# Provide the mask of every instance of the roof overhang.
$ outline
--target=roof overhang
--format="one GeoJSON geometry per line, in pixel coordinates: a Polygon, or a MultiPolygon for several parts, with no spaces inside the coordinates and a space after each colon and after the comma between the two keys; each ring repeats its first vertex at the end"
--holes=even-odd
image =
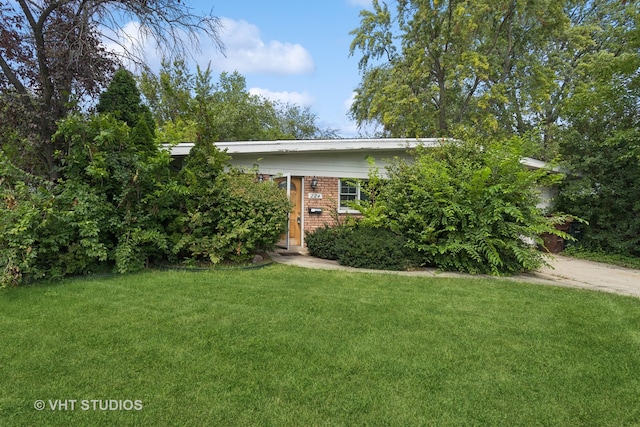
{"type": "MultiPolygon", "coordinates": [[[[405,151],[420,146],[435,147],[447,139],[441,138],[359,138],[353,139],[307,140],[244,141],[222,142],[216,142],[215,146],[231,155],[246,154],[255,154],[259,155],[295,153],[328,153],[351,152],[374,152],[378,151],[382,152],[405,151]]],[[[186,142],[175,145],[165,145],[164,147],[169,150],[172,156],[187,156],[195,144],[186,142]]],[[[532,169],[540,169],[550,167],[547,162],[525,156],[519,161],[526,167],[532,169]]],[[[557,166],[550,170],[556,172],[562,172],[557,166]]]]}
{"type": "MultiPolygon", "coordinates": [[[[431,147],[440,143],[444,139],[432,138],[417,139],[413,138],[407,138],[363,139],[352,139],[312,140],[291,140],[257,141],[215,142],[216,146],[229,154],[261,154],[294,153],[333,152],[364,151],[400,151],[415,148],[419,146],[431,147]]],[[[194,143],[182,143],[172,146],[165,146],[173,156],[186,156],[194,145],[194,143]]]]}

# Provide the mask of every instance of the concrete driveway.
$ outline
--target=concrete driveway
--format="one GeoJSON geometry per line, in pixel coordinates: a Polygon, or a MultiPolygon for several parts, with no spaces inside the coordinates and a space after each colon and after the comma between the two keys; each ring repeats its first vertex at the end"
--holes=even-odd
{"type": "MultiPolygon", "coordinates": [[[[551,266],[543,268],[536,272],[510,277],[504,279],[525,282],[587,289],[632,296],[640,298],[640,271],[562,256],[555,256],[550,261],[551,266]]],[[[304,250],[297,252],[276,252],[269,254],[274,262],[309,268],[350,271],[357,272],[384,273],[411,276],[440,277],[493,277],[481,275],[474,276],[462,273],[440,272],[434,269],[428,269],[417,271],[399,272],[359,269],[339,265],[336,261],[325,260],[310,256],[304,250]]]]}
{"type": "Polygon", "coordinates": [[[559,285],[596,290],[640,297],[640,270],[636,270],[562,256],[555,256],[551,263],[552,267],[544,267],[532,275],[535,277],[549,280],[559,285]]]}

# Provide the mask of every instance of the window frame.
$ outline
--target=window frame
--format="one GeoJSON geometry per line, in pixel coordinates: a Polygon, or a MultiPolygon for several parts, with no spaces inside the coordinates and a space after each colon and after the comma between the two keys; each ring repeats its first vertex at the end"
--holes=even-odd
{"type": "Polygon", "coordinates": [[[355,199],[352,201],[361,200],[366,200],[366,196],[364,199],[361,190],[361,183],[367,181],[362,179],[352,178],[338,178],[338,213],[351,213],[356,214],[360,213],[359,211],[348,207],[343,205],[342,200],[343,196],[354,195],[350,193],[343,193],[342,188],[343,181],[350,186],[355,188],[355,199]],[[352,184],[356,184],[355,186],[352,184]]]}

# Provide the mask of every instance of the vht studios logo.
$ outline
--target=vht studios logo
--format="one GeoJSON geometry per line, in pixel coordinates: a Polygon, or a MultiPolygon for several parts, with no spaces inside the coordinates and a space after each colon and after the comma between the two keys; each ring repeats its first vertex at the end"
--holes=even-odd
{"type": "Polygon", "coordinates": [[[117,400],[113,399],[101,400],[94,399],[90,400],[67,399],[63,400],[59,399],[53,400],[36,400],[34,403],[34,408],[39,411],[47,409],[53,411],[73,411],[77,410],[90,411],[138,411],[143,409],[143,404],[141,400],[117,400]]]}

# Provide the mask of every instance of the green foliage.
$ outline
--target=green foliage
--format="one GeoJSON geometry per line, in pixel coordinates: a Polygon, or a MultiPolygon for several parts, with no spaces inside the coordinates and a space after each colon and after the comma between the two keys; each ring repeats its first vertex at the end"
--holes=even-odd
{"type": "MultiPolygon", "coordinates": [[[[0,183],[1,189],[0,224],[0,286],[15,285],[24,280],[84,273],[108,266],[121,273],[138,270],[157,262],[175,261],[176,257],[213,262],[246,260],[256,252],[267,249],[275,243],[284,229],[290,207],[287,197],[274,183],[257,184],[246,174],[226,171],[229,157],[218,150],[212,142],[221,130],[219,112],[225,109],[209,102],[216,98],[206,74],[199,74],[196,84],[196,101],[193,105],[193,117],[188,120],[189,133],[195,135],[197,143],[185,162],[185,167],[179,175],[171,171],[169,152],[156,146],[153,133],[155,126],[149,110],[140,103],[140,95],[131,74],[121,69],[99,101],[98,110],[102,112],[91,116],[71,115],[58,123],[53,143],[66,149],[57,152],[59,178],[55,182],[43,181],[16,168],[2,150],[0,160],[0,183]]],[[[243,80],[238,74],[223,81],[229,100],[245,99],[243,80]]],[[[185,135],[184,129],[172,125],[172,135],[185,135]]],[[[242,101],[235,106],[242,111],[242,101]]]]}
{"type": "Polygon", "coordinates": [[[369,164],[369,175],[367,180],[356,180],[355,184],[360,187],[361,194],[361,198],[350,203],[350,207],[358,211],[363,214],[363,218],[358,218],[358,223],[363,226],[377,228],[384,228],[387,224],[386,207],[384,198],[382,196],[387,181],[380,176],[379,168],[375,166],[374,158],[369,157],[367,160],[369,164]]]}
{"type": "Polygon", "coordinates": [[[228,190],[228,197],[226,202],[221,204],[220,209],[221,219],[218,223],[217,229],[219,234],[224,237],[224,247],[225,258],[234,261],[245,260],[257,252],[271,249],[286,230],[288,213],[291,209],[291,205],[286,195],[275,182],[256,182],[254,176],[240,172],[225,175],[224,185],[228,190]]]}
{"type": "Polygon", "coordinates": [[[338,262],[343,265],[359,268],[365,268],[383,270],[405,270],[419,265],[419,258],[416,251],[406,246],[407,240],[403,236],[384,228],[377,228],[357,225],[344,230],[335,244],[338,262]]]}
{"type": "Polygon", "coordinates": [[[246,86],[246,78],[237,72],[231,73],[223,72],[215,82],[210,68],[198,70],[195,76],[189,72],[184,61],[179,60],[172,63],[164,62],[158,77],[146,71],[140,78],[141,89],[159,124],[158,140],[163,143],[195,141],[199,131],[205,131],[206,138],[219,141],[336,138],[336,131],[332,129],[322,129],[317,125],[318,117],[309,108],[286,103],[273,102],[262,96],[250,93],[246,86]],[[201,128],[203,123],[207,123],[207,127],[201,128]]]}
{"type": "Polygon", "coordinates": [[[61,177],[55,184],[31,176],[14,167],[3,154],[0,158],[0,262],[0,286],[16,285],[26,280],[86,273],[110,264],[119,273],[142,269],[151,263],[183,258],[216,263],[223,261],[245,261],[257,252],[270,248],[284,231],[290,206],[287,196],[272,182],[256,183],[252,176],[235,171],[227,172],[228,156],[217,149],[213,143],[197,142],[179,176],[171,173],[169,152],[143,149],[146,132],[138,132],[110,115],[101,114],[86,118],[76,114],[61,122],[55,138],[69,145],[69,154],[62,159],[61,177]]]}
{"type": "Polygon", "coordinates": [[[581,238],[580,244],[588,250],[609,252],[640,257],[640,170],[636,153],[640,144],[640,131],[636,129],[625,132],[616,132],[587,140],[577,135],[572,139],[566,139],[564,147],[569,166],[573,173],[562,187],[557,201],[560,209],[588,220],[590,225],[579,225],[581,238]]]}
{"type": "Polygon", "coordinates": [[[31,187],[23,181],[10,182],[7,178],[6,169],[7,163],[2,163],[2,193],[3,205],[0,209],[0,263],[3,269],[0,273],[0,287],[19,284],[24,281],[45,277],[56,278],[71,274],[87,273],[107,259],[108,253],[106,245],[100,239],[101,226],[106,224],[108,207],[103,198],[96,194],[86,185],[60,185],[52,188],[42,183],[35,188],[31,187]]]}
{"type": "Polygon", "coordinates": [[[126,122],[129,127],[135,128],[141,121],[145,122],[149,132],[153,133],[155,129],[155,124],[147,106],[141,103],[141,96],[132,73],[121,67],[115,74],[111,82],[105,91],[101,93],[96,109],[100,113],[111,113],[119,120],[126,122]]]}
{"type": "Polygon", "coordinates": [[[110,115],[98,115],[87,118],[75,114],[61,122],[55,137],[59,144],[62,140],[70,149],[61,160],[60,179],[54,183],[47,183],[15,170],[8,161],[2,162],[1,178],[4,204],[0,209],[3,230],[0,257],[5,270],[2,280],[3,285],[19,283],[22,278],[59,277],[72,274],[82,274],[93,270],[105,262],[113,263],[117,271],[122,272],[140,269],[155,257],[166,257],[168,249],[165,226],[177,211],[172,205],[176,202],[167,185],[170,158],[167,152],[139,148],[150,140],[144,138],[145,132],[138,135],[138,143],[132,142],[132,136],[136,135],[126,124],[110,115]]]}
{"type": "Polygon", "coordinates": [[[396,159],[388,169],[389,179],[383,180],[374,167],[368,182],[359,184],[368,197],[351,205],[364,215],[354,226],[330,228],[326,226],[307,234],[306,241],[312,255],[337,260],[342,264],[357,267],[388,269],[405,269],[420,265],[471,273],[512,274],[536,269],[544,263],[544,254],[535,249],[535,244],[542,244],[541,234],[548,233],[571,239],[567,234],[556,229],[555,225],[575,218],[565,215],[545,216],[537,206],[539,200],[538,185],[555,185],[563,177],[548,170],[531,171],[523,167],[520,162],[525,141],[515,138],[485,146],[478,143],[443,140],[439,147],[417,148],[411,161],[396,159]]]}
{"type": "Polygon", "coordinates": [[[150,150],[151,144],[144,136],[149,136],[148,132],[137,133],[136,129],[145,129],[146,125],[138,123],[134,129],[108,115],[99,115],[87,119],[77,116],[73,116],[61,123],[57,137],[67,139],[71,148],[68,156],[64,159],[62,173],[66,180],[60,185],[71,185],[78,182],[88,185],[94,193],[104,198],[106,205],[104,209],[108,222],[101,224],[102,239],[105,245],[112,250],[108,258],[115,262],[117,271],[122,272],[140,269],[155,257],[163,257],[168,251],[167,237],[164,228],[177,213],[175,206],[176,198],[171,191],[168,153],[156,149],[150,150]]]}
{"type": "Polygon", "coordinates": [[[305,234],[305,241],[310,254],[320,258],[332,260],[337,260],[339,256],[337,248],[337,242],[339,241],[346,230],[346,227],[340,226],[331,227],[325,224],[325,226],[314,230],[305,234]]]}
{"type": "Polygon", "coordinates": [[[405,237],[408,247],[419,252],[424,265],[470,273],[511,274],[538,268],[543,262],[543,255],[525,241],[541,243],[539,235],[544,232],[568,237],[554,228],[552,223],[536,206],[539,199],[535,189],[548,171],[529,171],[519,163],[522,143],[518,138],[486,146],[472,142],[444,141],[439,147],[418,149],[413,162],[397,160],[389,170],[390,179],[383,192],[389,225],[393,231],[405,237]]]}
{"type": "Polygon", "coordinates": [[[189,118],[193,113],[192,90],[194,86],[194,76],[188,71],[186,62],[182,60],[169,61],[163,60],[158,75],[154,75],[151,71],[147,70],[139,77],[139,86],[146,103],[149,107],[160,128],[169,123],[189,118]]]}
{"type": "Polygon", "coordinates": [[[408,248],[406,239],[388,229],[369,226],[363,220],[348,226],[331,226],[326,225],[311,232],[306,233],[305,241],[311,255],[325,259],[337,260],[340,264],[353,267],[387,270],[405,270],[419,265],[419,258],[417,252],[408,248]]]}
{"type": "Polygon", "coordinates": [[[172,226],[174,243],[173,252],[180,258],[191,258],[216,264],[224,260],[245,261],[256,252],[272,247],[284,231],[287,223],[287,215],[291,207],[286,195],[272,182],[256,183],[252,176],[238,171],[230,173],[223,172],[228,160],[227,155],[219,151],[213,143],[200,141],[192,149],[180,174],[180,180],[183,190],[183,211],[172,226]]]}
{"type": "Polygon", "coordinates": [[[350,112],[359,125],[372,124],[381,125],[383,135],[395,137],[412,137],[455,136],[459,128],[472,129],[486,137],[506,137],[534,132],[539,135],[537,148],[529,154],[550,160],[556,157],[560,140],[559,129],[570,122],[566,109],[573,106],[576,89],[585,82],[593,82],[610,62],[622,61],[635,71],[633,58],[638,56],[637,3],[615,0],[590,1],[522,0],[505,1],[481,0],[420,1],[404,0],[388,4],[373,0],[372,8],[362,11],[360,26],[352,31],[351,54],[359,53],[362,79],[350,112]]]}
{"type": "MultiPolygon", "coordinates": [[[[616,55],[603,53],[592,55],[590,63],[581,70],[580,82],[565,113],[572,123],[562,130],[561,154],[570,177],[561,188],[558,203],[559,209],[589,220],[589,226],[580,225],[581,237],[580,244],[587,250],[608,252],[639,257],[640,253],[640,123],[639,105],[640,101],[640,53],[637,48],[640,42],[637,30],[635,37],[624,42],[636,47],[635,54],[616,55]]],[[[618,43],[622,43],[620,30],[604,32],[618,43]]]]}

